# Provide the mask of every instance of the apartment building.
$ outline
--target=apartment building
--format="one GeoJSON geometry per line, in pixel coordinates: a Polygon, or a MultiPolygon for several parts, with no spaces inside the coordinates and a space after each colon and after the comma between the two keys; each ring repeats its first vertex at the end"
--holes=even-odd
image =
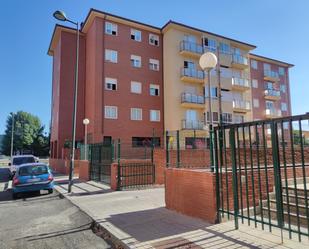
{"type": "MultiPolygon", "coordinates": [[[[81,33],[81,44],[80,49],[78,98],[77,115],[77,141],[83,141],[84,133],[83,119],[87,117],[90,121],[87,134],[89,143],[109,143],[114,139],[120,138],[123,143],[130,143],[134,146],[140,146],[151,139],[154,131],[156,136],[155,143],[160,145],[163,134],[163,100],[162,55],[162,36],[159,28],[95,10],[91,10],[82,26],[81,33]]],[[[62,157],[62,150],[66,140],[70,140],[72,127],[73,91],[76,35],[70,29],[56,24],[48,54],[53,56],[53,79],[51,144],[52,156],[56,158],[62,157]]]]}
{"type": "MultiPolygon", "coordinates": [[[[222,121],[226,123],[241,122],[274,117],[291,114],[289,78],[288,69],[293,65],[276,60],[256,55],[252,53],[256,46],[220,35],[172,21],[170,21],[160,28],[100,11],[91,9],[81,28],[78,95],[77,118],[77,141],[83,141],[84,133],[83,118],[90,119],[87,136],[90,143],[104,142],[109,143],[114,139],[120,138],[133,146],[142,146],[144,141],[150,141],[154,129],[156,144],[163,144],[163,132],[181,130],[183,135],[182,145],[188,145],[197,132],[202,138],[208,136],[209,107],[208,98],[212,100],[212,116],[214,123],[218,123],[220,106],[222,110],[222,121]],[[207,51],[215,53],[218,58],[218,67],[211,71],[211,90],[209,94],[207,78],[198,63],[200,56],[207,51]]],[[[52,129],[51,139],[52,157],[61,158],[65,141],[71,138],[72,121],[75,44],[76,35],[73,29],[60,25],[56,25],[48,52],[53,58],[52,129]]]]}

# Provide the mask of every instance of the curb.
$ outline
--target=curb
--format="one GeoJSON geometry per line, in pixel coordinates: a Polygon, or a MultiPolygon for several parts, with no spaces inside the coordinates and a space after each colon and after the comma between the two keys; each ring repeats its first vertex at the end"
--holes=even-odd
{"type": "Polygon", "coordinates": [[[113,248],[118,249],[127,249],[131,248],[127,245],[116,236],[105,228],[103,226],[84,210],[77,205],[71,200],[61,193],[55,188],[53,189],[58,192],[61,199],[65,199],[64,198],[70,202],[70,203],[76,207],[84,214],[89,217],[92,221],[91,227],[90,227],[93,232],[93,233],[102,238],[113,248]]]}

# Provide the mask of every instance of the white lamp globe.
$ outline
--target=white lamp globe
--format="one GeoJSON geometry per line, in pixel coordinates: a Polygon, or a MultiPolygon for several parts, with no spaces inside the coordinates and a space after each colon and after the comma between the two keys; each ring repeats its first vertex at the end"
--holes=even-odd
{"type": "Polygon", "coordinates": [[[209,52],[205,52],[200,58],[199,63],[200,67],[204,70],[209,70],[215,68],[217,64],[217,56],[213,53],[209,52]]]}
{"type": "Polygon", "coordinates": [[[88,125],[90,123],[89,119],[85,118],[83,121],[84,126],[85,125],[88,125]]]}

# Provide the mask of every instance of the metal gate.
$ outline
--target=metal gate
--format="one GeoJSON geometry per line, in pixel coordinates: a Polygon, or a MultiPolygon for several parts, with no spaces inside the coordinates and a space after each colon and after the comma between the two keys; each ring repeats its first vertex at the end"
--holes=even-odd
{"type": "Polygon", "coordinates": [[[290,117],[257,121],[239,124],[224,125],[220,127],[215,127],[214,136],[217,197],[218,220],[234,218],[236,230],[240,222],[272,231],[274,226],[287,231],[289,238],[296,235],[299,240],[309,236],[309,211],[308,207],[309,185],[309,114],[290,117]]]}
{"type": "Polygon", "coordinates": [[[101,144],[92,144],[89,146],[90,152],[90,179],[96,181],[104,182],[105,183],[110,184],[111,170],[111,165],[113,161],[114,149],[114,148],[113,144],[105,145],[107,144],[103,144],[99,143],[101,144]]]}

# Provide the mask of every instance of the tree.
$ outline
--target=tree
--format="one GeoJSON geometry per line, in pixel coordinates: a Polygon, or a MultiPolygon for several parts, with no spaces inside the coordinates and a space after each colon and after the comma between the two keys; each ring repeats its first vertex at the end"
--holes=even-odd
{"type": "MultiPolygon", "coordinates": [[[[38,156],[47,156],[49,152],[49,137],[44,134],[44,127],[38,117],[26,112],[20,111],[14,114],[14,141],[13,146],[14,150],[14,154],[18,153],[23,154],[24,152],[31,153],[38,156]]],[[[12,115],[9,115],[7,119],[5,133],[3,141],[2,153],[6,155],[10,155],[11,142],[12,126],[12,115]]]]}

